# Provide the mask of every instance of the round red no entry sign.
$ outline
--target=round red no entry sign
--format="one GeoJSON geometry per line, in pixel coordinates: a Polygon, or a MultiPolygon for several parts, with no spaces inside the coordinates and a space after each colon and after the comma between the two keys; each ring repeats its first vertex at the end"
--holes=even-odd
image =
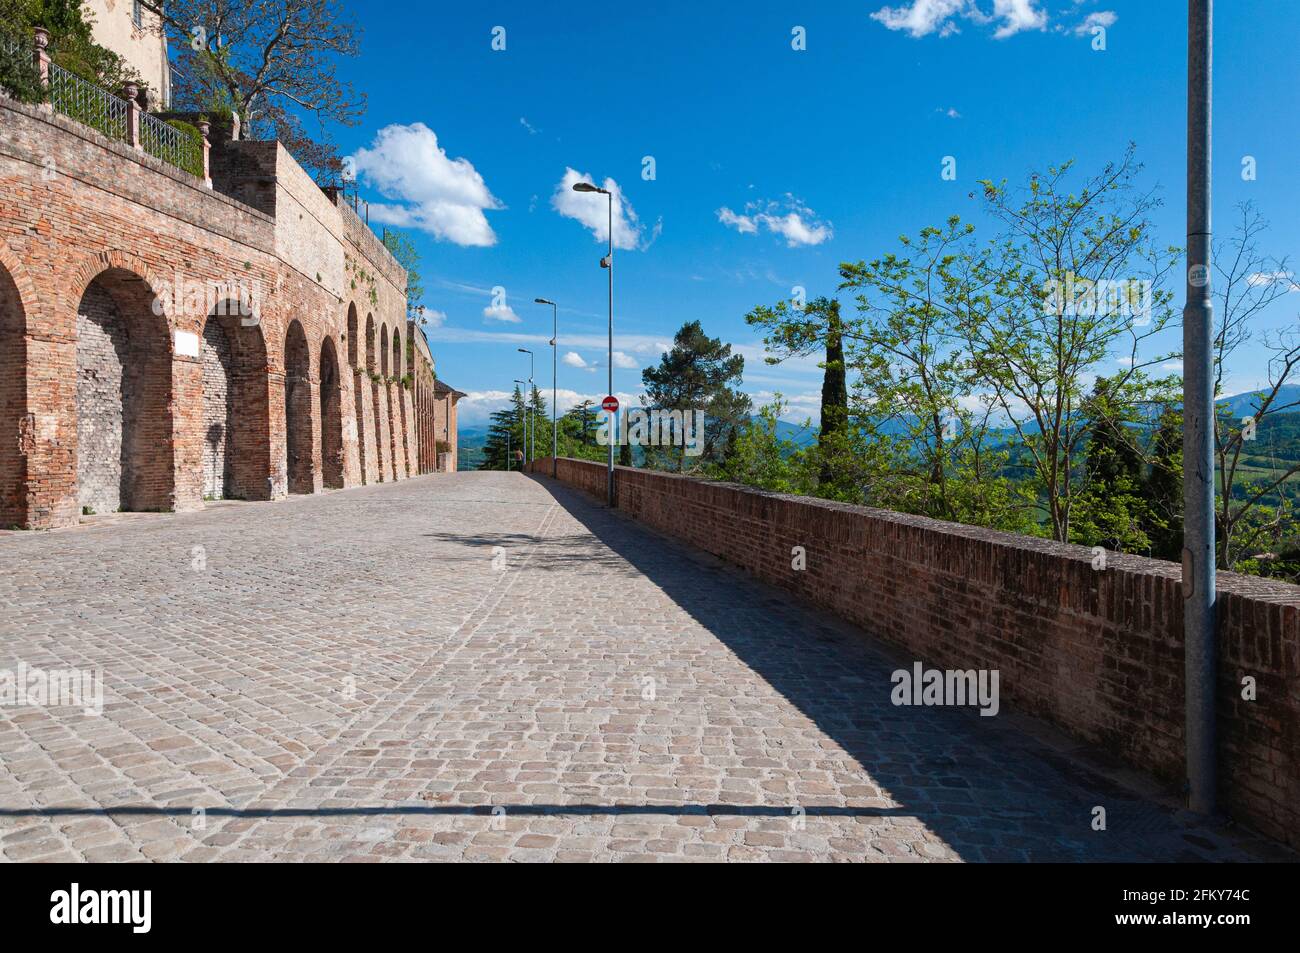
{"type": "Polygon", "coordinates": [[[601,406],[604,411],[612,414],[618,412],[620,404],[617,398],[613,396],[607,396],[602,402],[601,406]]]}

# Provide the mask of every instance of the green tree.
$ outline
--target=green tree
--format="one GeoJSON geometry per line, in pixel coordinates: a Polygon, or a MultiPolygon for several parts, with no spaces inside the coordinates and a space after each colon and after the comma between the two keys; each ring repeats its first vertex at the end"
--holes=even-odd
{"type": "Polygon", "coordinates": [[[398,263],[407,273],[407,282],[406,295],[408,306],[414,307],[422,301],[425,292],[420,271],[421,258],[409,234],[403,230],[384,227],[382,242],[398,263]]]}
{"type": "Polygon", "coordinates": [[[777,364],[791,357],[804,357],[824,349],[823,374],[818,441],[821,458],[820,475],[823,484],[834,480],[833,455],[848,425],[849,405],[844,344],[844,325],[838,300],[821,296],[808,302],[801,308],[789,301],[782,301],[771,307],[759,306],[746,315],[746,322],[765,331],[764,344],[769,353],[768,363],[777,364]]]}
{"type": "Polygon", "coordinates": [[[1288,384],[1294,384],[1300,371],[1300,332],[1294,328],[1260,333],[1258,325],[1270,305],[1297,287],[1287,262],[1267,256],[1259,250],[1259,237],[1268,226],[1250,203],[1239,206],[1240,219],[1231,238],[1215,250],[1217,308],[1214,347],[1216,398],[1223,395],[1223,378],[1234,356],[1244,348],[1264,352],[1267,383],[1252,396],[1247,414],[1233,414],[1227,405],[1217,405],[1215,427],[1215,460],[1219,491],[1217,502],[1217,565],[1223,569],[1241,569],[1240,562],[1262,546],[1275,546],[1283,541],[1289,522],[1286,503],[1271,507],[1267,502],[1300,471],[1300,460],[1265,470],[1266,476],[1244,465],[1246,453],[1262,428],[1299,407],[1300,400],[1286,397],[1288,384]]]}
{"type": "Polygon", "coordinates": [[[1141,169],[1131,145],[1122,158],[1076,187],[1070,181],[1071,162],[1032,176],[1024,189],[1010,191],[1004,183],[983,182],[986,210],[1004,229],[988,248],[970,256],[960,266],[959,323],[976,378],[986,387],[999,414],[1011,423],[1017,455],[1029,468],[1031,486],[1052,538],[1070,541],[1074,511],[1086,474],[1078,464],[1093,423],[1087,411],[1089,375],[1121,358],[1124,370],[1110,378],[1109,398],[1117,404],[1137,405],[1155,400],[1169,382],[1149,379],[1145,369],[1171,359],[1171,353],[1143,357],[1144,346],[1171,321],[1173,294],[1162,286],[1177,260],[1176,250],[1157,246],[1150,217],[1160,204],[1152,192],[1138,191],[1137,177],[1141,169]]]}
{"type": "Polygon", "coordinates": [[[1152,545],[1147,530],[1152,524],[1147,491],[1143,478],[1144,460],[1133,431],[1138,418],[1135,407],[1111,400],[1108,379],[1098,378],[1086,411],[1091,422],[1085,453],[1084,471],[1071,525],[1074,541],[1090,546],[1100,546],[1120,552],[1147,553],[1152,545]]]}
{"type": "Polygon", "coordinates": [[[760,408],[757,414],[735,429],[734,446],[715,472],[717,478],[770,491],[797,494],[808,494],[815,491],[817,483],[808,453],[793,440],[779,434],[779,421],[788,406],[781,395],[777,394],[773,403],[760,408]]]}
{"type": "Polygon", "coordinates": [[[491,414],[489,420],[489,429],[484,448],[484,460],[483,469],[505,470],[519,468],[514,456],[516,451],[522,450],[525,415],[524,395],[516,384],[509,407],[491,414]]]}
{"type": "Polygon", "coordinates": [[[706,335],[699,321],[685,322],[675,335],[673,347],[663,354],[659,365],[643,370],[642,379],[650,406],[664,410],[688,412],[702,411],[706,418],[701,455],[693,459],[686,456],[686,447],[645,448],[646,463],[651,466],[671,463],[680,472],[686,472],[689,460],[693,469],[720,465],[733,430],[748,418],[752,404],[750,398],[734,388],[742,380],[744,357],[732,354],[731,346],[706,335]]]}
{"type": "Polygon", "coordinates": [[[248,139],[278,139],[303,167],[322,180],[338,181],[342,163],[329,137],[331,125],[356,126],[365,110],[365,96],[337,75],[337,60],[358,55],[361,28],[346,12],[341,0],[170,0],[157,6],[185,81],[173,94],[175,108],[197,112],[237,112],[248,131],[248,139]],[[306,131],[308,121],[318,129],[315,138],[306,131]]]}
{"type": "Polygon", "coordinates": [[[1146,533],[1151,541],[1151,555],[1157,558],[1175,561],[1181,560],[1183,548],[1183,513],[1184,499],[1183,476],[1183,416],[1179,407],[1171,406],[1162,411],[1152,443],[1150,466],[1145,485],[1146,507],[1149,521],[1146,533]]]}

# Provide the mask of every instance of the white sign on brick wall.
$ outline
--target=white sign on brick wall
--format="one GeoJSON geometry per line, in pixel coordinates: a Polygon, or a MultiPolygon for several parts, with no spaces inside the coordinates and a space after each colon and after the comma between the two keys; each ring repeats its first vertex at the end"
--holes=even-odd
{"type": "Polygon", "coordinates": [[[198,335],[191,332],[177,330],[174,336],[174,346],[176,356],[196,358],[200,357],[200,340],[198,335]]]}

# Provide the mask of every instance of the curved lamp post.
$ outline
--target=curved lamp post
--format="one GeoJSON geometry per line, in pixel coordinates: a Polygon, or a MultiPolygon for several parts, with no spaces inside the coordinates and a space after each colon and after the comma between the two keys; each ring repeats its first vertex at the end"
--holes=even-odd
{"type": "MultiPolygon", "coordinates": [[[[572,187],[576,192],[605,194],[608,201],[608,256],[600,262],[601,267],[608,270],[608,394],[613,397],[613,365],[612,358],[613,310],[613,264],[612,193],[608,190],[586,182],[576,182],[572,187]]],[[[614,468],[614,432],[615,422],[611,413],[609,435],[607,473],[607,503],[612,508],[615,501],[614,468]]]]}
{"type": "Polygon", "coordinates": [[[558,347],[558,307],[555,302],[539,297],[534,299],[536,304],[549,305],[553,308],[553,335],[550,343],[553,353],[553,388],[552,411],[553,441],[553,478],[558,478],[558,437],[557,414],[557,385],[558,363],[557,359],[558,347]]]}

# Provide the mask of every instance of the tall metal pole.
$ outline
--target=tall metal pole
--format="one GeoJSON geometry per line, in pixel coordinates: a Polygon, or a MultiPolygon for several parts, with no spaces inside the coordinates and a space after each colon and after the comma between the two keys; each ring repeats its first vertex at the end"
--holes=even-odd
{"type": "Polygon", "coordinates": [[[553,434],[552,457],[552,478],[558,477],[558,432],[557,413],[558,391],[558,307],[557,303],[548,299],[537,297],[535,303],[552,306],[553,310],[553,335],[550,341],[553,359],[552,388],[552,428],[553,434]]]}
{"type": "Polygon", "coordinates": [[[1215,414],[1213,386],[1213,308],[1210,283],[1211,227],[1211,179],[1212,0],[1189,0],[1188,76],[1187,301],[1184,311],[1184,461],[1185,545],[1183,565],[1185,664],[1185,738],[1190,810],[1211,815],[1216,807],[1216,743],[1215,684],[1216,680],[1215,475],[1213,449],[1215,414]]]}
{"type": "Polygon", "coordinates": [[[553,389],[552,412],[553,438],[553,478],[558,478],[558,434],[557,411],[558,335],[558,306],[552,301],[553,313],[553,336],[552,340],[553,360],[553,389]]]}
{"type": "MultiPolygon", "coordinates": [[[[614,263],[613,258],[614,247],[612,228],[612,192],[607,191],[609,240],[607,265],[608,269],[608,384],[608,395],[613,396],[613,278],[614,263]]],[[[613,437],[615,420],[610,420],[610,439],[608,449],[607,480],[607,504],[612,508],[615,504],[614,451],[613,437]]]]}
{"type": "Polygon", "coordinates": [[[536,422],[530,404],[535,390],[534,383],[534,354],[531,350],[520,347],[517,352],[528,354],[530,361],[530,375],[528,379],[524,403],[526,415],[525,420],[525,456],[529,463],[535,459],[535,436],[536,422]]]}

